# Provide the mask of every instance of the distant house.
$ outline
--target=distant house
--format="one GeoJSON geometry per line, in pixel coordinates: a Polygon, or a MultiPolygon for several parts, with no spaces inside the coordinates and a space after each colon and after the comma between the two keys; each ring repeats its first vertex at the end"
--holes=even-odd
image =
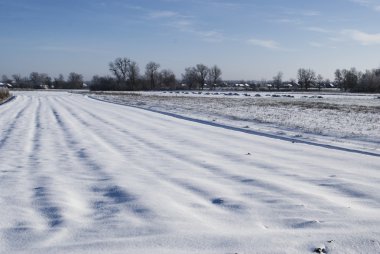
{"type": "Polygon", "coordinates": [[[283,83],[282,86],[283,88],[288,89],[292,89],[293,88],[293,84],[291,83],[283,83]]]}
{"type": "Polygon", "coordinates": [[[332,83],[328,83],[324,85],[326,86],[324,87],[329,88],[335,88],[335,85],[332,83]]]}
{"type": "Polygon", "coordinates": [[[0,83],[0,87],[7,88],[12,88],[12,85],[8,83],[0,83]]]}

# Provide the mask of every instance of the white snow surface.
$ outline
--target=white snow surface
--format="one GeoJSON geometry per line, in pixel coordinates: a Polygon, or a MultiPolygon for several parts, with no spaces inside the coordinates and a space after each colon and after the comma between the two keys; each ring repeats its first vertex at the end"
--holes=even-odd
{"type": "Polygon", "coordinates": [[[141,109],[97,101],[80,95],[55,92],[22,92],[12,101],[0,107],[0,253],[312,253],[315,248],[323,247],[327,253],[380,253],[380,157],[342,151],[259,136],[179,119],[141,109]]]}
{"type": "Polygon", "coordinates": [[[153,110],[172,113],[231,126],[299,139],[327,144],[331,144],[364,150],[374,151],[380,154],[380,96],[375,94],[318,93],[293,93],[219,92],[170,91],[172,92],[106,92],[89,95],[93,98],[153,110]]]}

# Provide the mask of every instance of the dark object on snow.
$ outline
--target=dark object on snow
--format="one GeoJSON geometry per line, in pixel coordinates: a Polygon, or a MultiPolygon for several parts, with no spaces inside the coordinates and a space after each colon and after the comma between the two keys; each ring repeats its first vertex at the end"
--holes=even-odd
{"type": "Polygon", "coordinates": [[[247,153],[246,155],[251,155],[251,153],[247,153]]]}
{"type": "Polygon", "coordinates": [[[318,247],[320,248],[315,248],[313,252],[316,253],[322,254],[323,253],[327,253],[326,249],[324,248],[318,247]]]}
{"type": "Polygon", "coordinates": [[[220,205],[224,203],[224,200],[220,198],[216,198],[212,200],[212,203],[215,204],[220,205]]]}

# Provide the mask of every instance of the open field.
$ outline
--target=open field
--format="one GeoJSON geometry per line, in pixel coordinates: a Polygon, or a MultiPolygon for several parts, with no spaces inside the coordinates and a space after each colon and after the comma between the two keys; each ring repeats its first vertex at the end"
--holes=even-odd
{"type": "Polygon", "coordinates": [[[55,92],[18,92],[16,99],[0,107],[0,205],[0,253],[312,253],[316,247],[331,253],[380,253],[380,176],[379,171],[380,157],[342,151],[249,134],[176,118],[135,108],[97,101],[81,95],[55,92]]]}
{"type": "Polygon", "coordinates": [[[333,143],[363,149],[380,151],[380,102],[379,95],[336,94],[316,93],[288,93],[204,92],[200,94],[196,92],[145,92],[141,93],[110,93],[92,94],[90,96],[103,100],[183,115],[238,127],[247,128],[273,134],[310,140],[326,143],[333,143]]]}

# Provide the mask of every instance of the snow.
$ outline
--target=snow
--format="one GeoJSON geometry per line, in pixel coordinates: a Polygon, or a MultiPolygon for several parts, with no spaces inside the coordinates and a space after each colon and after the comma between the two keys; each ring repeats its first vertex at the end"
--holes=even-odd
{"type": "Polygon", "coordinates": [[[53,92],[18,92],[14,100],[0,107],[0,203],[0,253],[311,253],[317,248],[325,248],[328,253],[380,253],[380,173],[380,157],[330,149],[255,135],[180,119],[136,108],[97,101],[81,95],[53,92]]]}
{"type": "Polygon", "coordinates": [[[380,152],[380,101],[377,95],[324,94],[286,93],[274,93],[208,92],[199,93],[195,92],[142,92],[137,93],[112,93],[90,94],[90,96],[99,99],[129,105],[187,116],[242,128],[248,128],[257,131],[323,143],[380,152]],[[257,93],[261,97],[255,97],[257,93]]]}

